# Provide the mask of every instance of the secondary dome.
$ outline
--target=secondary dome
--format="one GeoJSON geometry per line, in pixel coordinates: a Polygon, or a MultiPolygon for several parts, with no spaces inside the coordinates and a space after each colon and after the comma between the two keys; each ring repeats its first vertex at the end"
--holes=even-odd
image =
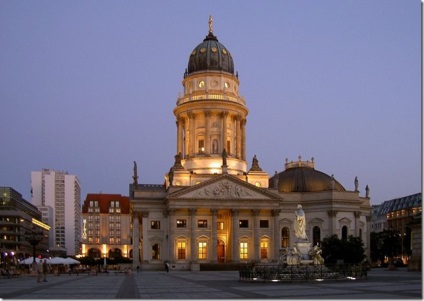
{"type": "Polygon", "coordinates": [[[212,20],[210,17],[209,22],[209,33],[203,41],[203,42],[198,45],[194,49],[191,53],[189,58],[188,67],[186,75],[196,72],[203,71],[211,71],[209,70],[226,72],[234,74],[234,65],[233,60],[231,54],[225,46],[218,41],[217,37],[213,34],[212,25],[212,20]]]}
{"type": "Polygon", "coordinates": [[[273,182],[277,184],[278,190],[280,192],[316,192],[328,190],[346,191],[344,187],[333,177],[326,174],[315,169],[313,159],[312,162],[306,161],[302,161],[300,160],[296,162],[286,162],[284,171],[271,177],[269,185],[273,188],[273,182]],[[278,182],[276,179],[277,176],[278,182]]]}

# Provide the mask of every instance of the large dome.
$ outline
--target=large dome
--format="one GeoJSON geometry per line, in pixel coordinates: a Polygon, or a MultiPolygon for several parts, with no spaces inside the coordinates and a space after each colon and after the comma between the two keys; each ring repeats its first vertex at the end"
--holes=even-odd
{"type": "Polygon", "coordinates": [[[232,57],[227,48],[218,41],[217,37],[213,35],[212,31],[210,29],[209,33],[203,41],[202,43],[195,47],[190,56],[188,64],[187,75],[195,72],[204,71],[211,71],[209,70],[226,72],[234,74],[234,65],[232,57]]]}
{"type": "Polygon", "coordinates": [[[275,176],[278,180],[277,184],[279,192],[316,192],[328,190],[346,191],[344,187],[333,177],[314,169],[314,162],[308,162],[299,161],[297,162],[286,163],[286,170],[270,178],[269,186],[274,188],[276,183],[275,176]]]}

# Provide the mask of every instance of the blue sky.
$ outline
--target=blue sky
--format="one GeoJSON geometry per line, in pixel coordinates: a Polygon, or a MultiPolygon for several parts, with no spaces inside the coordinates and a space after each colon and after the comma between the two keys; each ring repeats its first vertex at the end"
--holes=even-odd
{"type": "Polygon", "coordinates": [[[271,175],[284,170],[285,159],[296,160],[300,154],[304,160],[314,157],[316,169],[335,177],[348,190],[354,190],[354,177],[358,176],[361,195],[365,196],[365,185],[369,185],[372,204],[379,204],[386,200],[421,192],[422,175],[421,68],[421,1],[364,0],[348,1],[125,1],[36,1],[2,0],[0,4],[0,95],[1,110],[0,186],[12,186],[30,201],[30,172],[47,168],[67,171],[78,176],[82,187],[82,200],[89,193],[116,193],[128,195],[128,185],[132,182],[133,160],[138,163],[139,183],[162,184],[166,173],[173,164],[176,151],[176,129],[173,111],[179,93],[183,91],[181,84],[190,53],[207,36],[209,14],[214,18],[213,29],[220,42],[231,52],[240,81],[240,94],[245,97],[249,112],[247,119],[247,155],[249,167],[253,156],[257,155],[261,168],[271,175]]]}

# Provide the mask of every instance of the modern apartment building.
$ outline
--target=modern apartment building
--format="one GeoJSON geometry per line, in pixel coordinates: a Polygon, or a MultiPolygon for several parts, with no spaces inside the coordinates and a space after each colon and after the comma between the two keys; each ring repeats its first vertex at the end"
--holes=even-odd
{"type": "Polygon", "coordinates": [[[36,206],[46,211],[43,207],[50,206],[53,210],[53,219],[48,223],[52,228],[53,244],[49,247],[53,252],[58,249],[66,248],[67,255],[75,255],[80,253],[81,231],[81,192],[79,180],[76,175],[72,175],[67,172],[48,169],[42,169],[44,170],[31,172],[31,203],[36,206]]]}
{"type": "Polygon", "coordinates": [[[20,193],[10,187],[0,187],[0,248],[1,264],[8,266],[16,264],[20,260],[32,256],[35,250],[36,256],[47,256],[48,244],[48,236],[49,226],[41,222],[41,213],[36,207],[24,199],[20,193]],[[34,241],[35,247],[31,242],[30,232],[34,231],[40,233],[39,237],[40,241],[36,243],[34,241]]]}

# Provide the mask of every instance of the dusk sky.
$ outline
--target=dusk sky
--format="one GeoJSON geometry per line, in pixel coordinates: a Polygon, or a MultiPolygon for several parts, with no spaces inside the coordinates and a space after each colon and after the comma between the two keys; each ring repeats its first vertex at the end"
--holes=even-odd
{"type": "Polygon", "coordinates": [[[128,186],[132,181],[133,161],[137,161],[140,184],[163,184],[165,174],[173,164],[176,151],[176,125],[173,113],[179,93],[183,92],[182,81],[190,53],[208,35],[208,19],[212,14],[214,35],[232,54],[240,82],[240,94],[245,97],[249,113],[246,127],[248,168],[256,154],[261,168],[270,175],[284,170],[285,159],[294,160],[315,158],[315,169],[333,176],[348,190],[354,190],[354,177],[358,176],[360,195],[365,197],[365,186],[369,185],[372,205],[422,191],[421,2],[417,0],[277,1],[41,1],[1,0],[0,5],[0,99],[1,109],[0,186],[11,186],[30,202],[30,172],[46,168],[64,171],[78,176],[82,187],[81,199],[85,199],[87,193],[113,193],[129,195],[128,186]]]}

